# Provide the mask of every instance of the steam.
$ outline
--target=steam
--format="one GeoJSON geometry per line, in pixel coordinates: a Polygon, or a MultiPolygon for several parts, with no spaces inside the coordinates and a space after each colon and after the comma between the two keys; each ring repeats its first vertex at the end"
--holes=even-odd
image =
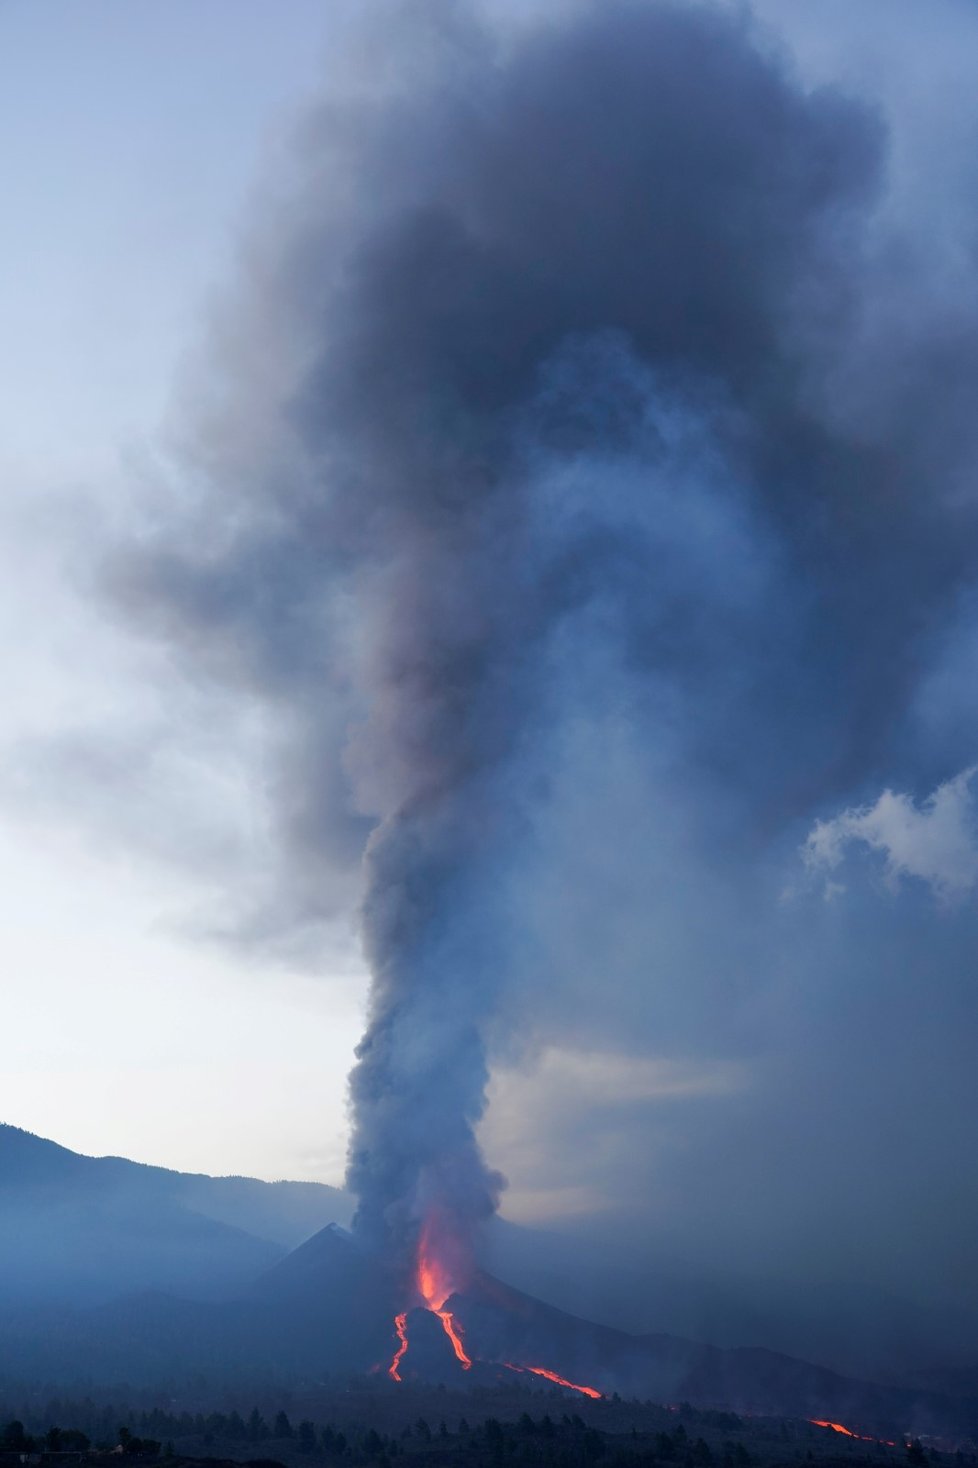
{"type": "MultiPolygon", "coordinates": [[[[362,936],[372,978],[368,1024],[353,1073],[349,1183],[360,1199],[357,1228],[374,1247],[404,1250],[427,1216],[465,1249],[502,1187],[477,1145],[492,1052],[514,1044],[517,985],[548,987],[546,947],[533,936],[527,873],[547,860],[547,814],[623,737],[634,772],[656,767],[718,797],[727,850],[749,851],[860,787],[884,757],[918,683],[923,629],[946,622],[975,550],[974,511],[958,492],[957,466],[972,432],[953,403],[930,415],[906,412],[928,374],[922,358],[891,384],[873,376],[863,414],[853,366],[887,339],[885,313],[862,292],[874,258],[885,140],[877,117],[831,90],[807,92],[743,10],[631,0],[563,9],[514,35],[481,28],[461,7],[419,23],[399,81],[352,102],[325,104],[308,119],[294,155],[301,182],[252,247],[248,287],[189,453],[206,487],[185,528],[157,535],[127,579],[127,596],[162,619],[189,656],[275,710],[284,731],[276,794],[282,852],[307,921],[327,919],[347,899],[350,868],[363,856],[362,936]],[[578,754],[588,729],[599,731],[591,765],[578,754]]],[[[946,346],[964,375],[978,358],[964,337],[946,346]]]]}

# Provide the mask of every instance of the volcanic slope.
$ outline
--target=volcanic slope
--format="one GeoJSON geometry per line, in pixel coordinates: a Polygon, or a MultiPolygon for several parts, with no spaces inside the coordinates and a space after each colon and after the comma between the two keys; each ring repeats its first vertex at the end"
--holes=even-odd
{"type": "Polygon", "coordinates": [[[433,1313],[420,1308],[407,1312],[408,1349],[400,1362],[401,1386],[387,1375],[398,1341],[393,1318],[400,1305],[395,1279],[362,1252],[345,1231],[334,1225],[323,1230],[264,1273],[234,1301],[187,1301],[155,1292],[48,1318],[43,1310],[8,1315],[0,1328],[0,1376],[75,1384],[128,1382],[146,1389],[199,1372],[228,1386],[261,1378],[296,1381],[364,1375],[385,1393],[426,1383],[454,1388],[491,1388],[531,1379],[535,1368],[603,1393],[765,1415],[784,1415],[854,1423],[869,1434],[883,1436],[902,1430],[969,1437],[978,1434],[976,1403],[929,1394],[916,1394],[856,1381],[811,1364],[760,1349],[724,1350],[666,1335],[635,1336],[564,1313],[481,1272],[447,1302],[473,1364],[464,1370],[433,1313]]]}

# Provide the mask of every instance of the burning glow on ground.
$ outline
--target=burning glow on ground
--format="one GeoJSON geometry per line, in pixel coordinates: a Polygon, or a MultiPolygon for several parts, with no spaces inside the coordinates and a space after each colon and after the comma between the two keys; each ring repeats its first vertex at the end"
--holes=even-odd
{"type": "MultiPolygon", "coordinates": [[[[431,1220],[426,1220],[419,1237],[415,1276],[415,1286],[424,1308],[437,1317],[462,1368],[469,1371],[472,1361],[465,1348],[461,1326],[444,1306],[457,1287],[452,1271],[437,1243],[436,1230],[431,1220]]],[[[578,1392],[593,1399],[600,1399],[602,1394],[595,1388],[573,1383],[547,1368],[539,1366],[522,1366],[507,1362],[502,1364],[509,1370],[536,1374],[558,1385],[578,1392]]],[[[401,1381],[400,1366],[409,1346],[408,1325],[408,1310],[394,1316],[394,1323],[398,1344],[388,1369],[388,1374],[396,1383],[401,1381]]]]}

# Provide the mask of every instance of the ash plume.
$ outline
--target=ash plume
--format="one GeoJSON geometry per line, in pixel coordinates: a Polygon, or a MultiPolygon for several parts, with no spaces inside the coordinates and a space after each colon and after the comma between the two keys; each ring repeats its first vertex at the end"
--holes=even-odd
{"type": "Polygon", "coordinates": [[[372,976],[368,1024],[353,1073],[349,1177],[364,1238],[396,1252],[427,1213],[463,1242],[494,1209],[501,1184],[477,1145],[492,1051],[515,1043],[522,985],[531,990],[549,961],[530,933],[525,874],[544,845],[539,814],[561,798],[566,743],[600,710],[628,731],[630,759],[657,761],[717,793],[719,841],[735,859],[854,790],[892,757],[933,636],[950,623],[976,548],[973,501],[958,490],[973,431],[961,400],[942,401],[931,385],[935,355],[973,384],[978,354],[968,330],[924,343],[886,378],[887,314],[865,291],[879,248],[877,210],[886,173],[886,131],[871,109],[830,89],[808,90],[745,10],[653,0],[568,6],[514,32],[487,25],[461,7],[413,13],[400,75],[352,100],[325,102],[307,117],[292,159],[299,183],[257,235],[239,317],[187,454],[204,485],[183,529],[163,528],[126,572],[128,602],[161,621],[189,659],[280,711],[286,739],[276,790],[285,860],[316,919],[344,901],[351,867],[363,856],[362,936],[372,976]]]}

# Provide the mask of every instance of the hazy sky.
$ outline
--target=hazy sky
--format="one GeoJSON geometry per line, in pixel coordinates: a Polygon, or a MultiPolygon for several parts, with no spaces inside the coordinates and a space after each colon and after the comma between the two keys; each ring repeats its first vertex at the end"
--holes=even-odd
{"type": "MultiPolygon", "coordinates": [[[[510,1213],[540,1219],[608,1211],[652,1221],[665,1247],[860,1273],[943,1299],[978,1288],[973,1221],[976,834],[971,770],[978,755],[973,392],[977,376],[974,68],[978,14],[972,4],[764,0],[759,65],[724,31],[720,87],[712,95],[679,43],[662,101],[636,100],[692,160],[666,175],[677,219],[721,242],[741,271],[714,273],[680,243],[661,257],[662,295],[633,352],[616,292],[637,264],[622,247],[632,155],[622,117],[579,109],[600,162],[590,198],[568,171],[568,296],[548,307],[566,329],[519,408],[544,421],[555,403],[613,418],[621,402],[646,404],[639,428],[568,454],[527,434],[537,540],[597,521],[601,536],[637,536],[656,574],[559,624],[542,665],[551,706],[500,778],[528,834],[482,868],[486,931],[468,931],[467,963],[509,938],[482,1036],[492,1059],[486,1153],[511,1176],[510,1213]],[[747,162],[731,214],[714,159],[716,99],[729,107],[747,162]],[[683,282],[708,297],[703,342],[661,350],[683,282]],[[729,422],[709,392],[683,396],[705,359],[734,396],[729,422]],[[874,1235],[882,1205],[894,1219],[882,1243],[874,1235]],[[772,387],[759,341],[780,364],[772,387]],[[610,655],[612,625],[630,654],[610,655]]],[[[458,10],[369,5],[366,39],[336,3],[8,0],[0,6],[0,144],[6,188],[0,304],[3,698],[0,856],[6,1053],[0,1117],[80,1149],[201,1170],[340,1180],[346,1136],[345,1080],[363,1023],[365,981],[351,936],[363,836],[401,772],[374,760],[390,726],[350,753],[349,667],[327,662],[303,455],[336,450],[301,391],[337,392],[333,340],[355,347],[391,395],[348,430],[384,482],[383,434],[445,349],[438,311],[422,317],[402,254],[362,251],[364,319],[348,321],[334,301],[333,240],[389,242],[418,189],[535,269],[534,205],[556,173],[521,161],[520,135],[548,144],[577,121],[573,43],[553,76],[537,52],[507,92],[458,10]],[[503,145],[448,129],[460,55],[503,145]],[[377,103],[361,138],[335,103],[358,89],[377,103]],[[193,556],[213,531],[217,574],[201,577],[193,556]],[[380,360],[411,367],[392,387],[380,360]],[[403,342],[386,310],[403,305],[403,342]]],[[[379,593],[349,634],[350,661],[369,664],[379,593]]],[[[498,286],[490,272],[470,286],[479,310],[498,286]]],[[[527,7],[495,5],[494,25],[527,17],[527,7]]],[[[588,5],[535,5],[553,22],[588,5]]]]}
{"type": "MultiPolygon", "coordinates": [[[[110,842],[60,810],[62,792],[24,792],[23,740],[99,728],[108,742],[130,727],[168,724],[174,715],[151,685],[145,647],[130,644],[91,601],[94,549],[146,470],[183,357],[198,339],[209,300],[234,259],[236,232],[265,155],[325,71],[330,45],[329,6],[295,0],[287,10],[249,0],[121,6],[105,0],[76,4],[16,2],[0,6],[0,132],[5,190],[0,307],[2,581],[4,813],[0,845],[4,915],[1,934],[6,1033],[15,1035],[0,1082],[0,1115],[90,1153],[116,1152],[181,1168],[337,1179],[343,1168],[345,1076],[360,1023],[362,981],[346,970],[316,982],[307,974],[250,967],[217,946],[187,941],[178,932],[202,900],[199,871],[181,873],[179,858],[155,863],[120,839],[110,842]]],[[[159,822],[165,808],[185,837],[209,821],[178,773],[162,792],[148,763],[140,773],[149,806],[132,820],[159,822]]],[[[100,774],[78,769],[78,787],[100,774]]]]}

